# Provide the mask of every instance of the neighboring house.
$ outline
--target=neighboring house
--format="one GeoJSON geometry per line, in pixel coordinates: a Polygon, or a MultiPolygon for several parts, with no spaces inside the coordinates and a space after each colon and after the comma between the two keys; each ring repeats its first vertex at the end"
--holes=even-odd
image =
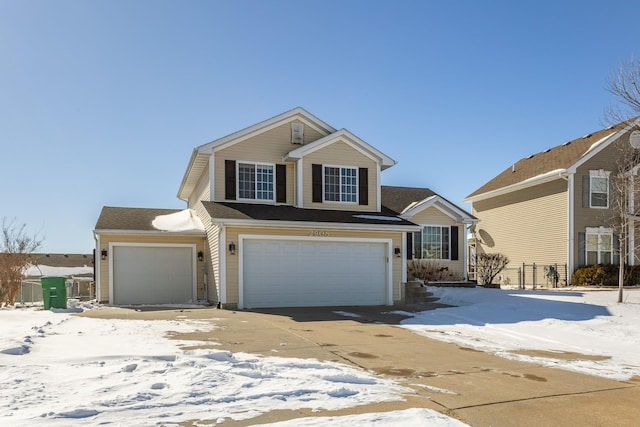
{"type": "Polygon", "coordinates": [[[42,301],[42,291],[40,281],[41,277],[48,276],[58,276],[67,278],[67,297],[94,299],[94,259],[92,254],[53,254],[35,253],[31,255],[31,261],[23,271],[24,279],[22,283],[18,301],[25,302],[42,301]]]}
{"type": "Polygon", "coordinates": [[[413,250],[414,233],[437,230],[440,234],[427,237],[442,247],[436,256],[464,274],[464,225],[474,218],[429,190],[381,187],[381,172],[396,164],[394,160],[345,129],[337,130],[299,107],[282,114],[196,148],[193,152],[178,192],[178,197],[187,203],[185,211],[104,207],[95,229],[98,291],[101,300],[114,304],[182,303],[193,302],[217,304],[229,308],[304,306],[390,305],[402,301],[406,274],[407,246],[413,250]]]}
{"type": "MultiPolygon", "coordinates": [[[[537,265],[539,283],[544,268],[556,267],[561,279],[570,282],[573,271],[578,267],[599,263],[619,263],[617,238],[610,227],[612,190],[610,181],[623,148],[629,144],[629,136],[637,121],[629,125],[622,123],[587,135],[520,160],[469,195],[464,202],[472,202],[472,212],[480,221],[475,230],[475,242],[477,253],[504,253],[510,260],[509,268],[503,274],[503,278],[515,284],[522,280],[518,268],[527,270],[523,284],[529,284],[533,277],[533,264],[537,265]]],[[[632,265],[639,259],[632,254],[627,262],[632,265]]],[[[630,231],[633,240],[633,226],[630,231]]]]}

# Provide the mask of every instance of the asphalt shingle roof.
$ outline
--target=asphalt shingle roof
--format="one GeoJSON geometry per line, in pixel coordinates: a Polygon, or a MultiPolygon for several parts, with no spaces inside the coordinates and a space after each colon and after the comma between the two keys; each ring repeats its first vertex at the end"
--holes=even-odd
{"type": "Polygon", "coordinates": [[[298,208],[291,206],[221,202],[215,202],[203,201],[203,205],[212,218],[227,219],[275,221],[290,221],[359,224],[392,225],[411,226],[415,224],[398,217],[396,212],[384,207],[381,212],[371,212],[298,208]],[[395,219],[383,219],[388,216],[395,219]]]}
{"type": "Polygon", "coordinates": [[[105,206],[102,210],[95,227],[96,230],[126,230],[149,231],[159,231],[152,226],[152,222],[157,216],[170,214],[180,212],[179,209],[134,208],[118,207],[113,207],[105,206]]]}
{"type": "Polygon", "coordinates": [[[514,165],[509,167],[469,195],[468,198],[516,184],[526,180],[555,170],[568,168],[579,160],[588,152],[592,145],[606,137],[613,135],[628,125],[628,122],[623,122],[573,140],[536,154],[519,160],[514,165]]]}

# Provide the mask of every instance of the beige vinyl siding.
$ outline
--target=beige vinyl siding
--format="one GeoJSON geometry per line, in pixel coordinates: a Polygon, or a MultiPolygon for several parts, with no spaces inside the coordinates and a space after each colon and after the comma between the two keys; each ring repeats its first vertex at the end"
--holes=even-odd
{"type": "MultiPolygon", "coordinates": [[[[262,162],[272,164],[284,164],[283,159],[286,154],[301,146],[291,143],[291,133],[290,122],[278,127],[215,152],[215,201],[225,201],[225,160],[256,162],[262,162]]],[[[293,205],[295,193],[295,167],[293,163],[287,163],[287,193],[286,204],[293,205]]],[[[320,133],[305,125],[304,134],[305,145],[323,137],[320,133]]]]}
{"type": "MultiPolygon", "coordinates": [[[[196,252],[205,250],[204,245],[204,236],[200,237],[196,236],[171,236],[167,235],[157,236],[158,235],[101,234],[99,237],[101,246],[99,252],[103,249],[108,250],[110,243],[130,243],[153,244],[196,244],[196,252]]],[[[100,295],[96,296],[98,300],[105,303],[109,301],[109,260],[112,255],[111,252],[105,261],[98,256],[96,260],[99,264],[100,295]]],[[[204,299],[204,263],[197,260],[197,294],[196,298],[200,300],[204,299]]]]}
{"type": "Polygon", "coordinates": [[[218,285],[220,282],[220,278],[219,274],[220,270],[219,259],[219,238],[220,230],[218,226],[211,221],[211,218],[202,203],[198,203],[195,208],[198,216],[202,221],[204,226],[207,238],[206,241],[205,260],[206,264],[205,269],[206,269],[207,301],[211,303],[217,303],[219,300],[219,292],[218,285]]]}
{"type": "Polygon", "coordinates": [[[207,167],[203,172],[199,179],[197,184],[192,193],[188,198],[187,203],[188,208],[194,209],[200,201],[210,201],[210,187],[208,169],[207,167]]]}
{"type": "Polygon", "coordinates": [[[377,189],[379,185],[377,178],[377,166],[376,162],[343,141],[337,141],[327,146],[317,150],[307,155],[303,159],[303,207],[308,208],[334,209],[366,211],[377,211],[377,189]],[[340,166],[362,168],[368,168],[368,205],[360,205],[357,203],[314,203],[312,200],[312,164],[321,164],[327,166],[340,166]]]}
{"type": "MultiPolygon", "coordinates": [[[[285,228],[231,227],[227,226],[225,229],[227,245],[232,242],[238,245],[238,236],[242,234],[277,236],[290,236],[309,237],[312,231],[308,229],[285,228]]],[[[358,238],[381,239],[392,239],[392,244],[391,253],[394,247],[402,248],[402,232],[390,232],[354,231],[323,229],[322,231],[328,233],[328,238],[358,238]]],[[[227,305],[232,306],[239,303],[239,246],[236,255],[227,254],[226,265],[226,277],[227,305]]],[[[392,257],[393,281],[393,299],[395,303],[401,299],[402,261],[402,257],[392,257]]]]}
{"type": "Polygon", "coordinates": [[[438,209],[432,206],[419,212],[413,216],[406,219],[418,225],[424,226],[428,225],[433,226],[458,226],[458,253],[459,259],[454,261],[450,260],[433,260],[444,267],[447,267],[449,272],[461,279],[465,278],[466,267],[464,261],[464,253],[465,249],[464,240],[464,236],[466,232],[466,226],[457,224],[455,220],[438,209]]]}
{"type": "Polygon", "coordinates": [[[557,263],[563,266],[567,261],[567,222],[568,218],[567,205],[567,182],[561,178],[554,181],[489,199],[473,202],[473,214],[480,219],[476,232],[478,242],[478,253],[502,253],[511,260],[504,274],[512,283],[517,284],[517,270],[523,263],[530,264],[535,263],[543,266],[557,263]]]}

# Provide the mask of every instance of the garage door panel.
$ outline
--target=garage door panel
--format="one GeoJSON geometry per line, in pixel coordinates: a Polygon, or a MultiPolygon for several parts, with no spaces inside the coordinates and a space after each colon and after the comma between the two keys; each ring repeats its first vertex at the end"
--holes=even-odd
{"type": "Polygon", "coordinates": [[[243,266],[243,306],[249,307],[324,306],[349,305],[377,305],[386,303],[387,288],[386,243],[316,242],[303,241],[247,239],[244,243],[243,266]]]}
{"type": "Polygon", "coordinates": [[[113,302],[120,305],[131,304],[181,304],[193,302],[193,247],[182,247],[164,246],[160,247],[134,246],[114,246],[113,255],[113,302]]]}

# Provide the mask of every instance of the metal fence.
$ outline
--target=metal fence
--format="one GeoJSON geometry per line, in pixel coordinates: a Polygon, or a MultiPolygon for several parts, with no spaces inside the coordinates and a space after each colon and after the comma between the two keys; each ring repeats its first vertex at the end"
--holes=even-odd
{"type": "Polygon", "coordinates": [[[568,268],[567,264],[553,263],[554,264],[533,263],[531,264],[523,263],[517,267],[510,267],[502,270],[495,280],[500,286],[522,289],[554,288],[566,286],[568,282],[568,268]]]}
{"type": "MultiPolygon", "coordinates": [[[[90,300],[95,299],[95,282],[92,280],[87,280],[84,278],[73,278],[66,280],[66,286],[67,298],[71,298],[83,300],[90,300]]],[[[39,279],[30,279],[28,280],[23,280],[20,285],[20,289],[17,300],[22,305],[26,304],[41,303],[43,300],[41,283],[39,279]]]]}

